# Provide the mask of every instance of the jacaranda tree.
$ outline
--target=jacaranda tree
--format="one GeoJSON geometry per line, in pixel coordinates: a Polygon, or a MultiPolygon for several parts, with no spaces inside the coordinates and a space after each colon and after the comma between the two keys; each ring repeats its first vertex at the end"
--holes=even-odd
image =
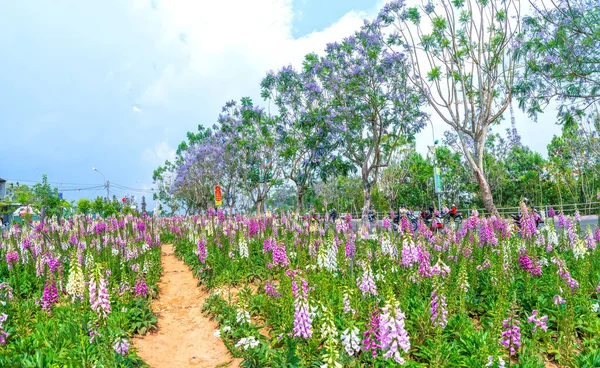
{"type": "Polygon", "coordinates": [[[520,34],[520,19],[519,0],[461,0],[441,1],[436,4],[430,2],[420,7],[407,8],[403,0],[395,0],[384,6],[375,23],[387,26],[386,41],[390,48],[406,53],[410,61],[410,71],[406,76],[425,96],[437,115],[458,134],[460,145],[478,183],[486,210],[492,214],[498,214],[493,199],[484,168],[484,147],[491,126],[498,121],[509,106],[512,96],[516,65],[513,49],[515,39],[520,34]]]}
{"type": "Polygon", "coordinates": [[[239,158],[239,167],[240,185],[245,194],[249,196],[258,213],[261,213],[263,207],[270,189],[279,182],[281,174],[281,161],[279,157],[276,130],[276,119],[265,112],[263,108],[254,105],[250,98],[244,96],[239,104],[234,101],[228,102],[223,108],[218,120],[222,136],[223,148],[239,158]]]}
{"type": "Polygon", "coordinates": [[[268,73],[261,83],[262,97],[273,101],[279,110],[279,116],[277,120],[277,137],[280,159],[283,160],[282,170],[284,178],[292,181],[296,188],[296,211],[301,212],[304,206],[303,198],[318,178],[325,180],[334,174],[347,172],[348,168],[338,153],[335,142],[331,140],[329,130],[332,126],[328,121],[327,106],[321,88],[315,84],[307,73],[299,73],[290,66],[283,68],[276,73],[272,72],[268,73]]]}
{"type": "Polygon", "coordinates": [[[306,70],[315,76],[314,90],[322,89],[322,93],[328,101],[327,118],[332,127],[330,138],[339,144],[339,148],[345,158],[351,162],[359,169],[364,197],[362,213],[363,225],[366,225],[371,198],[371,190],[378,180],[380,171],[388,165],[394,151],[408,140],[425,125],[426,115],[419,109],[425,100],[423,96],[407,79],[407,61],[406,54],[388,49],[382,41],[381,31],[377,24],[366,24],[358,32],[339,43],[328,44],[324,58],[309,54],[306,60],[306,70]]]}
{"type": "Polygon", "coordinates": [[[195,213],[201,210],[206,210],[212,206],[213,194],[212,190],[214,186],[220,183],[222,173],[225,165],[223,157],[223,152],[224,148],[216,142],[212,136],[208,136],[203,141],[195,144],[186,149],[183,154],[182,159],[175,172],[175,178],[170,191],[179,198],[184,198],[187,204],[187,212],[195,213]]]}

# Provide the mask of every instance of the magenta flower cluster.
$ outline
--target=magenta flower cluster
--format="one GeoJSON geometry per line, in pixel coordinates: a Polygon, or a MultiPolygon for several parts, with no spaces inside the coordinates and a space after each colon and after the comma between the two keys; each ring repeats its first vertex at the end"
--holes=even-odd
{"type": "Polygon", "coordinates": [[[430,310],[431,314],[431,320],[434,326],[440,326],[442,329],[446,327],[447,323],[447,315],[448,313],[446,307],[447,307],[446,300],[445,296],[443,295],[438,296],[436,288],[431,293],[431,306],[430,310]]]}
{"type": "Polygon", "coordinates": [[[4,329],[4,323],[7,319],[8,315],[3,313],[4,314],[0,314],[0,345],[5,345],[6,343],[6,339],[8,338],[8,334],[4,329]]]}
{"type": "Polygon", "coordinates": [[[282,296],[283,295],[279,292],[278,292],[276,288],[272,283],[268,282],[265,286],[265,293],[269,296],[274,298],[278,298],[282,296]]]}
{"type": "Polygon", "coordinates": [[[520,255],[519,259],[519,263],[522,269],[528,272],[533,276],[541,276],[542,274],[542,270],[540,264],[537,262],[532,261],[527,252],[523,251],[520,255]]]}
{"type": "Polygon", "coordinates": [[[538,327],[544,331],[547,331],[548,328],[546,323],[548,319],[548,318],[547,314],[546,316],[538,317],[538,311],[536,310],[532,310],[532,315],[526,320],[530,323],[534,323],[533,332],[535,333],[538,327]]]}
{"type": "Polygon", "coordinates": [[[57,303],[59,299],[58,291],[56,286],[56,282],[52,279],[47,279],[44,288],[43,295],[41,303],[42,309],[50,313],[53,305],[57,303]]]}
{"type": "Polygon", "coordinates": [[[371,352],[373,358],[377,358],[378,354],[377,350],[381,347],[380,342],[380,318],[379,309],[375,308],[371,315],[371,318],[366,330],[363,334],[363,339],[362,343],[364,352],[371,352]]]}
{"type": "Polygon", "coordinates": [[[136,297],[145,296],[147,295],[148,291],[148,289],[145,278],[144,276],[140,276],[136,279],[135,288],[135,293],[136,297]]]}
{"type": "Polygon", "coordinates": [[[501,337],[500,344],[501,345],[508,349],[511,355],[514,355],[521,346],[520,322],[517,317],[517,315],[513,315],[504,320],[502,324],[505,330],[501,333],[501,337]]]}
{"type": "Polygon", "coordinates": [[[292,281],[292,290],[294,298],[294,307],[295,305],[294,319],[293,336],[307,339],[312,337],[312,319],[309,314],[308,293],[308,284],[306,280],[302,278],[302,294],[299,293],[298,287],[296,281],[292,281]]]}
{"type": "Polygon", "coordinates": [[[202,264],[206,264],[205,263],[207,256],[206,240],[204,239],[202,239],[198,242],[197,247],[197,253],[199,260],[202,264]]]}

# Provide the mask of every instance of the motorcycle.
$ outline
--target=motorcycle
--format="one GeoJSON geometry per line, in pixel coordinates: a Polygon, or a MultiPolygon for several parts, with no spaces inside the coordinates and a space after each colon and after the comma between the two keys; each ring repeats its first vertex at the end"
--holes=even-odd
{"type": "Polygon", "coordinates": [[[459,229],[462,223],[463,219],[462,214],[457,212],[456,214],[451,214],[450,211],[444,211],[441,216],[443,222],[447,227],[451,220],[452,220],[456,226],[457,229],[459,229]]]}
{"type": "Polygon", "coordinates": [[[421,213],[421,217],[425,224],[432,232],[435,231],[440,231],[444,226],[443,222],[440,216],[436,216],[435,214],[423,211],[421,213]]]}
{"type": "Polygon", "coordinates": [[[335,222],[338,217],[337,211],[334,209],[330,212],[329,217],[330,221],[334,223],[335,223],[335,222]]]}
{"type": "Polygon", "coordinates": [[[376,222],[376,216],[373,210],[370,210],[368,214],[368,220],[371,224],[372,223],[376,222]]]}
{"type": "Polygon", "coordinates": [[[411,225],[413,232],[417,230],[418,220],[418,216],[414,214],[416,213],[410,211],[406,211],[404,214],[397,213],[393,220],[393,225],[394,231],[399,231],[401,228],[401,219],[404,215],[409,221],[411,225]]]}
{"type": "MultiPolygon", "coordinates": [[[[535,209],[533,209],[533,215],[537,229],[543,228],[545,225],[545,223],[541,216],[539,215],[535,209]]],[[[514,225],[519,231],[522,230],[522,216],[518,215],[511,215],[513,214],[509,215],[513,218],[513,221],[514,225]]]]}

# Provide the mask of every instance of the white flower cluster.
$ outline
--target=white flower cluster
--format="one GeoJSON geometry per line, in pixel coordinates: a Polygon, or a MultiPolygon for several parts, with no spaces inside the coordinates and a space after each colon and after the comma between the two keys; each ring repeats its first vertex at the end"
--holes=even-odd
{"type": "Polygon", "coordinates": [[[327,308],[323,306],[322,309],[325,314],[325,317],[323,321],[323,325],[321,327],[321,335],[323,339],[325,339],[329,337],[333,338],[337,337],[338,333],[334,323],[333,317],[331,313],[327,313],[327,308]]]}
{"type": "Polygon", "coordinates": [[[75,260],[69,274],[67,283],[66,288],[67,293],[71,296],[72,300],[78,299],[83,300],[84,293],[85,289],[84,280],[84,276],[81,268],[75,260]]]}
{"type": "Polygon", "coordinates": [[[360,343],[361,341],[359,336],[360,330],[355,326],[351,329],[349,328],[342,332],[341,337],[342,346],[344,347],[346,351],[349,356],[353,356],[359,352],[361,348],[360,343]]]}
{"type": "Polygon", "coordinates": [[[246,237],[241,236],[239,241],[238,243],[238,247],[239,253],[241,258],[246,258],[246,260],[249,256],[249,251],[247,242],[245,238],[246,237]]]}
{"type": "Polygon", "coordinates": [[[253,336],[249,336],[241,339],[235,344],[235,347],[242,347],[243,350],[247,350],[250,348],[255,348],[259,345],[259,341],[253,336]]]}
{"type": "Polygon", "coordinates": [[[93,268],[94,264],[94,259],[90,252],[89,251],[85,258],[84,263],[87,269],[89,269],[93,268]]]}
{"type": "Polygon", "coordinates": [[[573,245],[572,249],[573,253],[575,259],[583,259],[587,253],[587,249],[583,241],[579,239],[577,239],[573,245]]]}
{"type": "Polygon", "coordinates": [[[218,329],[214,331],[213,335],[218,338],[221,338],[221,332],[225,333],[229,333],[232,330],[230,326],[225,326],[221,329],[218,329]]]}
{"type": "Polygon", "coordinates": [[[251,322],[251,318],[249,312],[245,310],[238,310],[236,316],[236,320],[238,324],[250,324],[251,322]]]}
{"type": "Polygon", "coordinates": [[[547,236],[547,244],[554,247],[558,245],[558,237],[556,233],[553,228],[549,227],[547,227],[548,231],[547,236]]]}
{"type": "Polygon", "coordinates": [[[337,248],[330,239],[321,247],[320,246],[317,256],[317,264],[320,268],[329,270],[327,271],[335,272],[337,269],[337,248]]]}
{"type": "Polygon", "coordinates": [[[387,255],[395,259],[397,258],[397,254],[398,252],[394,245],[392,244],[389,233],[385,233],[380,236],[381,246],[381,251],[382,255],[387,255]]]}

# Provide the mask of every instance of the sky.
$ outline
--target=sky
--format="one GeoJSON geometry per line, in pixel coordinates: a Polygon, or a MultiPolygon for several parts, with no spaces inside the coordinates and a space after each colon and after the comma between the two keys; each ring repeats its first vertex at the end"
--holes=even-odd
{"type": "MultiPolygon", "coordinates": [[[[29,0],[1,2],[0,8],[0,178],[32,184],[46,174],[50,182],[64,191],[67,200],[105,195],[105,189],[73,190],[102,185],[104,177],[91,169],[95,167],[111,182],[122,187],[112,186],[111,195],[131,195],[151,197],[152,171],[166,160],[174,157],[175,148],[185,137],[186,131],[195,131],[198,125],[213,126],[225,102],[248,95],[261,104],[259,82],[268,72],[290,64],[300,66],[304,55],[310,52],[321,52],[327,43],[340,40],[356,31],[365,19],[373,19],[384,0],[225,0],[213,1],[191,0],[132,0],[74,1],[29,0]]],[[[544,154],[552,135],[561,133],[551,114],[535,123],[517,111],[518,129],[524,143],[544,154]]],[[[417,136],[417,149],[423,153],[432,140],[431,126],[417,136]]],[[[440,138],[447,126],[433,117],[436,138],[440,138]]]]}

